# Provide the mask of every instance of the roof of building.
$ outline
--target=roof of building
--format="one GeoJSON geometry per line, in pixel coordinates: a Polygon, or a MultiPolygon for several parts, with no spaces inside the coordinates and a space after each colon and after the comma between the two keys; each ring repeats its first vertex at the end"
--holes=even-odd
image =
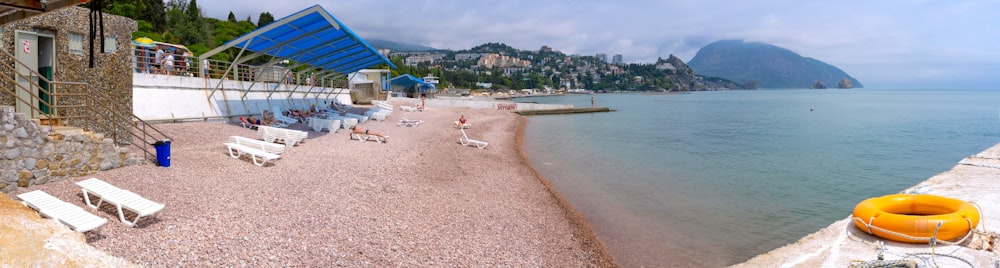
{"type": "Polygon", "coordinates": [[[86,2],[86,0],[50,0],[46,1],[36,0],[9,0],[0,5],[0,25],[52,11],[56,9],[78,5],[86,2]]]}
{"type": "Polygon", "coordinates": [[[392,68],[396,68],[387,58],[335,18],[321,6],[315,5],[263,26],[254,31],[229,41],[223,45],[201,55],[198,59],[204,59],[230,48],[245,49],[254,53],[234,60],[235,64],[263,55],[267,55],[284,60],[288,60],[345,74],[384,63],[392,68]]]}
{"type": "Polygon", "coordinates": [[[436,87],[432,84],[425,82],[424,79],[418,78],[413,76],[409,74],[403,74],[405,75],[398,76],[389,80],[389,83],[392,85],[404,87],[410,87],[419,84],[423,88],[434,88],[436,87]]]}

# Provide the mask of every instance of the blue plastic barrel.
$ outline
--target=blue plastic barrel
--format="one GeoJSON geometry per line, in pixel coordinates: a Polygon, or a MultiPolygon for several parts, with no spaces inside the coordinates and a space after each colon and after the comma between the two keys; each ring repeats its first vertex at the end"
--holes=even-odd
{"type": "Polygon", "coordinates": [[[152,144],[156,151],[156,155],[157,161],[159,166],[166,167],[170,166],[170,140],[164,140],[162,141],[158,141],[152,144]]]}

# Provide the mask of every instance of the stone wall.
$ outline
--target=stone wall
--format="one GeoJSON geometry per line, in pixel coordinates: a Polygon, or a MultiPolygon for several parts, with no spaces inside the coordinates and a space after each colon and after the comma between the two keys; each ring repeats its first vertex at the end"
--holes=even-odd
{"type": "MultiPolygon", "coordinates": [[[[2,48],[9,53],[16,53],[15,34],[16,30],[52,35],[55,52],[53,81],[79,82],[88,83],[112,100],[102,105],[84,104],[81,99],[61,98],[59,104],[72,105],[90,105],[89,112],[81,109],[65,110],[58,115],[67,116],[84,116],[101,120],[113,120],[113,118],[97,114],[108,114],[104,107],[119,111],[132,112],[132,33],[138,30],[137,22],[126,17],[107,14],[103,15],[105,37],[115,37],[116,50],[112,53],[102,53],[100,36],[94,43],[94,68],[89,67],[91,49],[89,39],[89,10],[81,7],[68,7],[2,25],[2,48]],[[72,53],[69,48],[69,33],[84,35],[83,54],[72,53]]],[[[93,130],[111,137],[117,137],[120,143],[130,143],[132,128],[106,129],[102,127],[111,124],[95,123],[80,119],[63,124],[93,130]]],[[[81,86],[60,86],[58,91],[66,93],[89,93],[81,86]]],[[[0,105],[15,105],[15,98],[10,94],[0,94],[0,105]]],[[[10,80],[0,80],[0,87],[13,90],[10,80]]]]}
{"type": "Polygon", "coordinates": [[[10,192],[20,187],[26,187],[64,179],[71,177],[94,175],[98,171],[138,164],[146,160],[130,153],[128,148],[119,148],[113,140],[102,135],[86,132],[50,135],[49,126],[39,126],[36,121],[21,113],[14,113],[14,106],[0,106],[0,192],[10,192]]]}

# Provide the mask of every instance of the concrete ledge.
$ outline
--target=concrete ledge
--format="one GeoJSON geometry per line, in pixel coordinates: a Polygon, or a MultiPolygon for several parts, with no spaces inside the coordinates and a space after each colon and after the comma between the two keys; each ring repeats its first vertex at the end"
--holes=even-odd
{"type": "Polygon", "coordinates": [[[616,111],[606,107],[596,107],[592,108],[576,108],[562,109],[540,110],[528,110],[514,111],[521,115],[540,115],[563,114],[585,113],[606,112],[611,112],[616,111]]]}

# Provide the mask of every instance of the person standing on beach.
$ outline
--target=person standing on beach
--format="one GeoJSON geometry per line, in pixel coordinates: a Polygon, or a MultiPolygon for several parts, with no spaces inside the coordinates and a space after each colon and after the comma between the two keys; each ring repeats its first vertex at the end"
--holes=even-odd
{"type": "Polygon", "coordinates": [[[418,106],[418,110],[423,110],[425,108],[425,104],[426,94],[421,94],[421,104],[419,108],[418,106]]]}

